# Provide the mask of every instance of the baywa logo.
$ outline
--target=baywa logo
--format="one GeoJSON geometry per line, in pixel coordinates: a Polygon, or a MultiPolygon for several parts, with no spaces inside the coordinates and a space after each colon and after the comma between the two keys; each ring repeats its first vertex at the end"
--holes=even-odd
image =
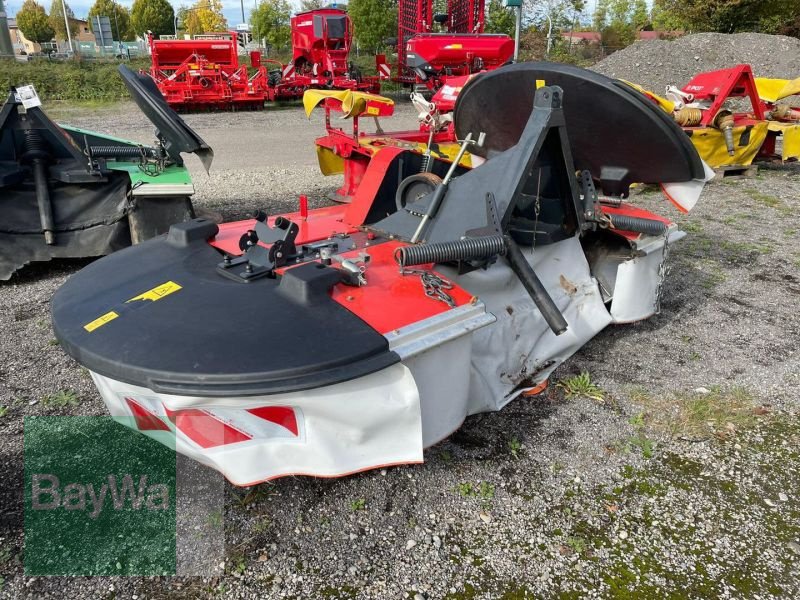
{"type": "Polygon", "coordinates": [[[30,575],[168,575],[176,572],[176,459],[174,450],[131,430],[110,417],[31,417],[25,419],[25,572],[30,575]]]}
{"type": "Polygon", "coordinates": [[[170,502],[169,486],[163,484],[148,485],[148,475],[139,476],[138,486],[134,486],[134,478],[129,474],[124,475],[119,485],[116,475],[108,475],[107,482],[96,487],[92,484],[70,483],[61,488],[60,479],[54,474],[32,474],[32,510],[55,510],[61,508],[68,511],[88,511],[88,516],[92,519],[97,519],[104,507],[106,498],[110,494],[112,510],[120,511],[128,507],[137,511],[144,507],[148,510],[165,510],[169,508],[170,502]]]}

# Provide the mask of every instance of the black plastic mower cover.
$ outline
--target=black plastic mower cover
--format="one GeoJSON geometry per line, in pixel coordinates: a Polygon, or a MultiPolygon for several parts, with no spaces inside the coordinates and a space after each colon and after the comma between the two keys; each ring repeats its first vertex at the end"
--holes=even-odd
{"type": "Polygon", "coordinates": [[[177,164],[183,164],[181,153],[194,153],[199,157],[207,173],[213,161],[213,150],[183,120],[164,100],[163,96],[150,76],[136,73],[124,65],[120,65],[118,70],[135,103],[156,127],[169,157],[177,164]]]}
{"type": "Polygon", "coordinates": [[[537,85],[558,86],[563,90],[563,108],[574,165],[577,170],[589,170],[607,195],[627,196],[630,183],[660,183],[681,182],[704,178],[704,170],[699,156],[688,138],[673,120],[638,91],[621,82],[581,68],[557,63],[538,62],[517,64],[483,74],[472,79],[459,94],[454,111],[454,122],[458,140],[472,132],[475,138],[481,132],[486,133],[486,144],[481,148],[471,148],[470,152],[488,159],[516,145],[528,121],[537,85]]]}

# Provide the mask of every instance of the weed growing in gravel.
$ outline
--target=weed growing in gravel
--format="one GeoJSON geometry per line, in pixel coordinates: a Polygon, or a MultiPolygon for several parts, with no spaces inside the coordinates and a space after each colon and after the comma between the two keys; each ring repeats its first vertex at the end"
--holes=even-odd
{"type": "Polygon", "coordinates": [[[521,442],[514,436],[508,443],[509,450],[511,454],[515,459],[519,458],[523,450],[523,446],[521,442]]]}
{"type": "Polygon", "coordinates": [[[253,531],[257,534],[261,534],[266,532],[269,528],[271,524],[271,520],[267,517],[261,517],[256,520],[252,527],[253,531]]]}
{"type": "Polygon", "coordinates": [[[69,406],[78,406],[79,400],[77,393],[71,390],[61,390],[56,393],[43,397],[43,404],[48,407],[57,407],[61,408],[69,406]]]}
{"type": "Polygon", "coordinates": [[[463,482],[456,485],[456,489],[462,497],[467,498],[477,496],[473,486],[471,482],[463,482]]]}
{"type": "Polygon", "coordinates": [[[253,503],[266,499],[269,495],[268,489],[263,484],[250,489],[246,494],[242,496],[232,491],[231,494],[234,498],[239,506],[243,508],[253,503]]]}
{"type": "Polygon", "coordinates": [[[583,555],[586,551],[588,547],[587,542],[583,538],[579,537],[569,537],[566,541],[567,546],[574,552],[579,555],[583,555]]]}
{"type": "Polygon", "coordinates": [[[606,398],[602,389],[592,382],[589,372],[582,372],[581,374],[559,381],[557,387],[563,389],[567,399],[571,399],[581,397],[585,397],[600,402],[604,402],[606,398]]]}
{"type": "Polygon", "coordinates": [[[53,338],[48,341],[48,345],[51,346],[56,347],[54,346],[59,346],[59,342],[57,339],[53,338]]]}
{"type": "Polygon", "coordinates": [[[0,406],[0,418],[4,417],[7,413],[8,411],[8,407],[6,406],[0,406]]]}
{"type": "Polygon", "coordinates": [[[247,565],[246,559],[244,554],[238,551],[233,553],[226,562],[226,566],[229,573],[241,575],[245,572],[247,565]]]}
{"type": "Polygon", "coordinates": [[[481,482],[479,486],[478,493],[481,499],[486,500],[490,500],[494,498],[495,494],[495,490],[493,485],[486,482],[481,482]]]}
{"type": "Polygon", "coordinates": [[[358,498],[350,503],[351,511],[358,511],[365,510],[366,506],[366,500],[363,498],[358,498]]]}
{"type": "Polygon", "coordinates": [[[642,432],[628,439],[628,447],[637,448],[641,451],[642,455],[645,459],[649,459],[653,457],[654,453],[655,445],[653,441],[645,436],[642,432]]]}

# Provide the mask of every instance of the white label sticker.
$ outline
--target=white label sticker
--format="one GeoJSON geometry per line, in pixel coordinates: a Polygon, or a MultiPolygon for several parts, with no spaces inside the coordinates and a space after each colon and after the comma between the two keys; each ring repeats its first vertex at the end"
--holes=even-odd
{"type": "Polygon", "coordinates": [[[41,106],[41,102],[35,90],[33,85],[17,87],[16,94],[25,109],[41,106]]]}

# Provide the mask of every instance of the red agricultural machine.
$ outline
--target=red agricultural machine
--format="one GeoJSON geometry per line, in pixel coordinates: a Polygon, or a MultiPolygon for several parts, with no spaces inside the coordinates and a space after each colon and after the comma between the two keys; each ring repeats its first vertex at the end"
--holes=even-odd
{"type": "Polygon", "coordinates": [[[399,0],[397,49],[398,53],[398,69],[396,80],[404,84],[435,90],[442,86],[446,77],[467,75],[485,70],[492,70],[508,62],[513,57],[514,43],[509,36],[501,34],[484,34],[485,0],[447,0],[447,14],[433,14],[433,0],[399,0]]]}
{"type": "Polygon", "coordinates": [[[380,79],[376,76],[365,77],[348,60],[353,34],[352,22],[345,11],[338,9],[319,9],[298,14],[291,20],[293,53],[292,62],[286,66],[275,60],[262,58],[259,52],[250,52],[250,66],[239,63],[237,33],[206,34],[189,40],[163,40],[149,39],[152,61],[150,73],[167,101],[174,108],[192,109],[205,108],[259,108],[267,101],[299,99],[305,90],[315,88],[357,90],[377,93],[380,89],[380,79]]]}
{"type": "Polygon", "coordinates": [[[349,59],[353,35],[353,27],[351,19],[343,9],[325,8],[300,13],[292,17],[291,22],[293,55],[292,62],[282,70],[282,80],[300,83],[305,89],[316,88],[358,90],[373,93],[380,93],[380,79],[376,76],[363,76],[360,71],[349,59]]]}
{"type": "Polygon", "coordinates": [[[267,98],[267,70],[261,63],[259,53],[251,53],[251,66],[256,72],[251,76],[246,65],[239,63],[236,32],[215,35],[200,36],[190,40],[157,40],[150,36],[149,40],[152,62],[150,73],[170,106],[177,108],[193,109],[204,107],[214,108],[229,107],[261,107],[267,98]]]}

